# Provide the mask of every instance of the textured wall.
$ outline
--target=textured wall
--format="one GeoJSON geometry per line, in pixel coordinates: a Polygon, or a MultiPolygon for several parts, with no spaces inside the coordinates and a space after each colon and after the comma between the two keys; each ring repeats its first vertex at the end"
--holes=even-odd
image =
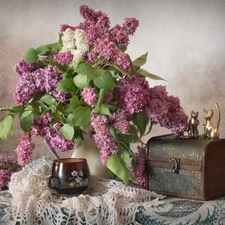
{"type": "MultiPolygon", "coordinates": [[[[222,116],[220,126],[221,137],[225,137],[225,124],[224,120],[225,110],[225,94],[224,90],[225,80],[225,43],[224,39],[225,33],[225,0],[142,0],[138,1],[134,0],[113,0],[109,1],[103,0],[38,0],[0,0],[0,103],[0,107],[12,104],[12,95],[14,87],[18,79],[12,68],[19,58],[23,56],[24,52],[29,48],[57,41],[60,24],[68,23],[72,25],[76,25],[83,20],[79,14],[79,5],[86,4],[96,10],[103,10],[111,19],[111,25],[122,23],[125,17],[135,17],[139,20],[140,25],[136,33],[131,39],[131,43],[129,47],[128,52],[133,59],[142,54],[149,52],[148,61],[145,68],[153,73],[162,76],[167,82],[157,82],[150,81],[150,85],[161,84],[166,85],[169,94],[179,96],[185,111],[189,115],[192,109],[199,112],[199,119],[201,123],[199,127],[200,134],[203,132],[203,108],[213,108],[215,111],[214,101],[218,102],[220,106],[222,116]]],[[[0,140],[0,152],[8,152],[13,155],[21,133],[16,123],[15,129],[16,134],[7,144],[0,140]]],[[[37,149],[34,154],[34,159],[46,154],[46,149],[41,140],[36,140],[37,149]]],[[[150,136],[163,133],[168,133],[168,131],[156,126],[150,136]]],[[[217,112],[213,119],[215,125],[217,118],[217,112]]]]}

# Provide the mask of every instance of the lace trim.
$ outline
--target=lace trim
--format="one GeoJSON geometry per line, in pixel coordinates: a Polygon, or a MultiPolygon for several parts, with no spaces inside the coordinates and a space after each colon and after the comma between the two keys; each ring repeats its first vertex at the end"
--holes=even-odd
{"type": "Polygon", "coordinates": [[[59,225],[66,224],[76,225],[84,223],[88,225],[99,224],[115,225],[116,224],[120,225],[129,224],[135,224],[135,215],[138,211],[138,207],[142,206],[146,208],[154,207],[165,203],[158,199],[163,199],[163,196],[155,194],[156,193],[130,186],[126,186],[119,181],[102,179],[91,175],[89,188],[82,194],[77,197],[67,197],[55,196],[47,187],[47,179],[49,176],[51,171],[52,159],[48,157],[44,157],[35,161],[24,167],[22,171],[13,174],[11,181],[9,184],[9,191],[12,195],[12,206],[6,209],[6,213],[4,220],[8,222],[7,224],[12,225],[18,222],[20,225],[27,224],[59,225]]]}

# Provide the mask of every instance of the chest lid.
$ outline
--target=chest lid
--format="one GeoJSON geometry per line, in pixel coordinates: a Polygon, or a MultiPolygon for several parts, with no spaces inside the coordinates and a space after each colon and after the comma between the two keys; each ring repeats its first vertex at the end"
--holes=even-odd
{"type": "Polygon", "coordinates": [[[202,166],[206,166],[215,165],[221,163],[225,163],[225,139],[220,139],[216,140],[195,138],[180,138],[170,134],[168,135],[156,136],[149,139],[147,146],[147,159],[148,165],[166,168],[171,168],[171,162],[176,173],[176,166],[180,169],[197,171],[201,171],[202,166]]]}

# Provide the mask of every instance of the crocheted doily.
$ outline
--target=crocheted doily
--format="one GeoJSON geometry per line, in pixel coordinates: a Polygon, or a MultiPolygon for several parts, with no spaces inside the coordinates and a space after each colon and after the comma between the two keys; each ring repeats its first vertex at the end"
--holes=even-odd
{"type": "Polygon", "coordinates": [[[83,224],[91,225],[95,224],[114,225],[137,224],[135,221],[135,215],[138,211],[140,206],[147,208],[163,204],[163,197],[152,192],[132,186],[125,186],[121,181],[103,179],[93,176],[91,176],[88,189],[82,194],[76,197],[64,197],[58,196],[57,198],[47,186],[47,180],[50,175],[53,160],[49,157],[44,157],[27,165],[19,172],[13,174],[9,186],[9,191],[12,196],[12,205],[6,209],[6,213],[4,220],[10,225],[16,224],[25,225],[39,224],[44,225],[59,225],[66,224],[70,225],[83,224]]]}

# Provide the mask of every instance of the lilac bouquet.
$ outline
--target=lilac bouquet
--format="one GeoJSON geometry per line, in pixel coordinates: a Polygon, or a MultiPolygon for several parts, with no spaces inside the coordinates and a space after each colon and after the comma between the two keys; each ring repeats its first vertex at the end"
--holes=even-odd
{"type": "Polygon", "coordinates": [[[29,49],[16,65],[15,70],[19,76],[19,81],[14,90],[14,100],[17,106],[2,108],[1,111],[9,111],[8,115],[1,121],[0,137],[6,141],[11,130],[14,116],[19,115],[20,125],[24,133],[16,150],[18,157],[18,162],[22,165],[30,161],[32,152],[35,147],[32,141],[32,136],[40,136],[48,139],[53,148],[63,152],[73,150],[75,146],[83,136],[83,127],[89,123],[94,129],[89,133],[94,140],[101,154],[102,163],[106,165],[114,175],[120,178],[126,183],[132,179],[137,179],[140,184],[144,186],[145,143],[140,139],[150,132],[153,124],[158,124],[169,129],[176,135],[181,135],[186,131],[188,117],[184,112],[177,97],[169,96],[164,86],[150,87],[148,79],[163,79],[141,68],[146,63],[147,53],[133,60],[129,56],[126,52],[129,42],[129,37],[134,34],[139,24],[135,18],[126,18],[122,24],[111,27],[109,17],[100,11],[96,12],[85,5],[81,5],[80,13],[85,20],[76,26],[61,25],[58,42],[29,49]],[[136,152],[131,150],[131,143],[140,143],[136,152]]]}
{"type": "Polygon", "coordinates": [[[7,185],[11,179],[11,175],[15,172],[19,171],[21,168],[17,163],[15,159],[11,156],[5,156],[1,154],[0,155],[0,190],[7,187],[7,185]]]}

